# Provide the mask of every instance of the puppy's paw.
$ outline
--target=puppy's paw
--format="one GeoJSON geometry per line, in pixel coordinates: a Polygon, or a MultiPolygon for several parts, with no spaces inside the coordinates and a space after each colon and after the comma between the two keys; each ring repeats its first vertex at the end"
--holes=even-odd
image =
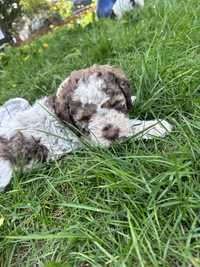
{"type": "Polygon", "coordinates": [[[6,160],[0,160],[0,192],[4,191],[6,187],[7,187],[11,180],[12,176],[12,168],[10,162],[6,160]]]}

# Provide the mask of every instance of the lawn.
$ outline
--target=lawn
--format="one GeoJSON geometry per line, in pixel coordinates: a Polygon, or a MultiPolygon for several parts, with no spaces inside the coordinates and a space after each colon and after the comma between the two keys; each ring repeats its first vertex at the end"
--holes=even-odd
{"type": "Polygon", "coordinates": [[[119,65],[131,80],[133,92],[137,97],[137,102],[131,114],[132,117],[147,118],[158,117],[168,119],[174,126],[173,133],[166,138],[143,142],[131,140],[107,150],[92,148],[77,152],[63,159],[33,170],[26,174],[16,173],[14,177],[9,191],[0,194],[0,267],[41,267],[50,262],[65,264],[69,267],[182,267],[196,267],[200,266],[200,111],[200,0],[148,0],[144,8],[128,15],[120,22],[108,20],[96,22],[84,29],[78,28],[73,30],[59,29],[26,46],[15,49],[8,49],[5,54],[0,54],[0,104],[12,97],[20,96],[25,97],[32,102],[41,96],[53,93],[59,84],[72,70],[86,67],[94,63],[119,65]]]}

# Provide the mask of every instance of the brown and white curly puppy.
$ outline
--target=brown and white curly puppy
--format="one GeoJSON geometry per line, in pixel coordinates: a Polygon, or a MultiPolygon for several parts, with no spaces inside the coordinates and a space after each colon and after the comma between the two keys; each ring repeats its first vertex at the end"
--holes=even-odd
{"type": "MultiPolygon", "coordinates": [[[[54,109],[57,116],[65,122],[72,124],[84,133],[89,134],[94,127],[93,124],[100,119],[102,124],[103,123],[102,119],[109,115],[113,116],[116,114],[127,114],[132,109],[131,90],[130,83],[121,69],[115,68],[108,65],[93,65],[92,67],[85,69],[72,72],[70,76],[65,80],[63,82],[58,89],[57,94],[52,99],[54,109]],[[119,112],[111,112],[111,110],[119,112]]],[[[108,140],[117,138],[120,134],[114,133],[115,132],[119,132],[119,129],[114,130],[112,126],[112,117],[109,120],[109,125],[103,125],[105,130],[102,129],[102,133],[108,140]]]]}
{"type": "MultiPolygon", "coordinates": [[[[81,146],[81,139],[79,134],[86,136],[89,142],[96,145],[109,146],[114,142],[133,136],[137,138],[149,139],[156,136],[163,137],[171,130],[171,125],[164,120],[142,121],[128,118],[127,113],[131,110],[134,97],[131,97],[131,87],[129,81],[121,69],[106,65],[95,65],[86,69],[75,71],[65,80],[61,84],[58,89],[56,95],[43,98],[35,102],[34,106],[29,106],[25,110],[13,113],[10,119],[0,123],[0,190],[3,190],[11,180],[13,170],[18,166],[27,167],[32,167],[33,164],[54,159],[61,155],[71,152],[81,146]],[[77,129],[74,133],[73,129],[77,129]]],[[[9,102],[5,105],[5,109],[9,110],[9,102]]],[[[21,103],[25,101],[27,100],[20,99],[21,103]]]]}

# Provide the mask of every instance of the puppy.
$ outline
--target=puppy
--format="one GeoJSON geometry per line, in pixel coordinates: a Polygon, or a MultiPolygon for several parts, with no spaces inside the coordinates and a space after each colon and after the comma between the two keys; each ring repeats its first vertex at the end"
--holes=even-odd
{"type": "Polygon", "coordinates": [[[144,0],[117,0],[114,5],[112,11],[113,9],[113,15],[118,18],[121,19],[124,14],[124,13],[132,10],[136,6],[142,6],[140,7],[144,6],[144,0]]]}
{"type": "Polygon", "coordinates": [[[132,10],[137,6],[143,6],[144,4],[144,0],[98,0],[97,3],[96,13],[98,18],[108,17],[115,18],[115,17],[119,19],[122,18],[122,17],[124,13],[132,10]]]}
{"type": "Polygon", "coordinates": [[[60,85],[55,96],[45,97],[39,100],[32,106],[23,99],[16,99],[6,102],[0,109],[0,117],[2,116],[0,128],[0,190],[3,191],[10,182],[13,171],[17,168],[29,168],[38,163],[56,159],[63,155],[83,147],[81,139],[82,134],[92,144],[108,147],[114,142],[123,140],[129,137],[133,137],[136,139],[150,139],[157,136],[164,137],[172,128],[168,122],[161,120],[148,121],[130,120],[127,114],[132,108],[135,97],[131,97],[131,88],[129,80],[121,70],[108,65],[95,65],[89,68],[72,72],[70,76],[60,85]]]}

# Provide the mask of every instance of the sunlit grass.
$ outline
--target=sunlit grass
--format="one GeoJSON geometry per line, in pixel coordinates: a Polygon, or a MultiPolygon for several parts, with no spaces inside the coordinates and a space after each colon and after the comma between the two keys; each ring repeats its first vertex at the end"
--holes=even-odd
{"type": "Polygon", "coordinates": [[[99,21],[84,29],[78,28],[70,32],[64,28],[56,30],[30,45],[17,49],[11,49],[1,56],[0,83],[0,103],[11,97],[22,96],[32,101],[44,95],[53,93],[59,84],[72,70],[82,68],[95,63],[104,64],[113,64],[122,67],[131,81],[134,93],[138,98],[131,114],[132,117],[149,118],[159,117],[168,119],[174,126],[174,132],[165,139],[146,142],[135,142],[131,140],[121,145],[116,145],[108,150],[93,148],[87,148],[56,162],[50,163],[25,175],[16,173],[9,192],[0,195],[0,236],[0,267],[14,266],[43,266],[49,262],[56,262],[81,267],[89,263],[94,267],[108,266],[113,267],[127,267],[140,266],[149,267],[200,266],[200,165],[199,161],[200,151],[200,98],[199,94],[200,74],[200,4],[198,0],[149,0],[143,10],[138,10],[127,16],[121,21],[99,21]]]}

